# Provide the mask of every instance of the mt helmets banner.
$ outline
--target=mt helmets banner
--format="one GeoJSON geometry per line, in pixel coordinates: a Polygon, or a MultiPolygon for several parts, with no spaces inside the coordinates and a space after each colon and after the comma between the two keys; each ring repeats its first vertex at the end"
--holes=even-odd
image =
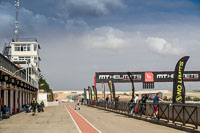
{"type": "Polygon", "coordinates": [[[109,89],[110,87],[111,100],[111,101],[115,101],[115,89],[114,84],[110,79],[108,82],[109,89]]]}
{"type": "Polygon", "coordinates": [[[92,86],[94,94],[94,100],[98,101],[97,100],[97,90],[95,86],[92,86]]]}
{"type": "Polygon", "coordinates": [[[134,94],[135,90],[133,78],[132,73],[128,72],[128,75],[130,80],[132,84],[132,99],[134,99],[134,94]]]}
{"type": "Polygon", "coordinates": [[[105,100],[105,85],[106,84],[102,83],[102,99],[105,100]]]}
{"type": "Polygon", "coordinates": [[[91,87],[88,86],[89,94],[89,99],[92,100],[92,91],[91,87]]]}
{"type": "Polygon", "coordinates": [[[183,75],[185,67],[186,64],[189,58],[189,56],[184,56],[186,57],[181,58],[178,62],[175,68],[174,76],[173,87],[173,103],[185,103],[185,88],[183,79],[183,75]]]}

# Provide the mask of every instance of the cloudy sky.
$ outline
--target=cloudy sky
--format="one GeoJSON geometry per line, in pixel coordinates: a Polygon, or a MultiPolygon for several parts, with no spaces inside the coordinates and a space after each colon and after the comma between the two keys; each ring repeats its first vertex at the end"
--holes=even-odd
{"type": "MultiPolygon", "coordinates": [[[[191,56],[186,68],[186,70],[199,70],[200,66],[200,0],[20,0],[20,12],[19,16],[20,22],[20,37],[36,37],[41,45],[42,48],[40,54],[42,59],[41,66],[42,73],[50,84],[53,90],[62,90],[81,89],[93,84],[93,79],[95,72],[104,71],[144,71],[167,70],[173,70],[178,59],[185,55],[191,56]]],[[[15,15],[14,0],[0,0],[0,36],[1,50],[4,42],[9,42],[14,35],[14,27],[15,15]]],[[[123,89],[128,86],[118,85],[123,89]]]]}

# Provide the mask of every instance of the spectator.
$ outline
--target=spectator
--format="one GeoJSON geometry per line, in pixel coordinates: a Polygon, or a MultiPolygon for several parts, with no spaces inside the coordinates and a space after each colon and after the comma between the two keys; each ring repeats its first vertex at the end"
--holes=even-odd
{"type": "Polygon", "coordinates": [[[164,100],[160,98],[160,94],[158,93],[156,93],[156,95],[153,101],[154,108],[154,112],[153,117],[156,118],[158,114],[159,105],[159,101],[164,101],[164,100]]]}
{"type": "Polygon", "coordinates": [[[106,105],[106,109],[107,109],[109,98],[107,95],[105,103],[106,105]]]}
{"type": "Polygon", "coordinates": [[[141,113],[145,115],[146,109],[146,103],[148,100],[148,95],[146,94],[144,95],[143,95],[141,100],[142,104],[141,109],[141,113]]]}

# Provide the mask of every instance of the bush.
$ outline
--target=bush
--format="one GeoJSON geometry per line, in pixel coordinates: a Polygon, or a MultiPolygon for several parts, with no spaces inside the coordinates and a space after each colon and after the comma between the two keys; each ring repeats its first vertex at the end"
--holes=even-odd
{"type": "Polygon", "coordinates": [[[195,98],[194,96],[193,101],[200,101],[200,98],[196,97],[195,98]]]}
{"type": "Polygon", "coordinates": [[[190,96],[186,96],[185,100],[188,101],[192,101],[192,98],[190,96]]]}

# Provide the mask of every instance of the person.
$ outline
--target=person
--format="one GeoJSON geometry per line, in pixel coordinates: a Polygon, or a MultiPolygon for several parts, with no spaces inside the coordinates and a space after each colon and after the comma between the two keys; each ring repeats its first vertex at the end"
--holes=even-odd
{"type": "Polygon", "coordinates": [[[32,116],[34,116],[36,111],[37,103],[36,99],[34,97],[31,102],[32,110],[32,116]]]}
{"type": "Polygon", "coordinates": [[[137,93],[134,99],[134,101],[136,104],[139,98],[138,94],[137,93]]]}
{"type": "Polygon", "coordinates": [[[115,109],[117,109],[118,108],[119,96],[120,98],[119,94],[115,99],[115,109]]]}
{"type": "Polygon", "coordinates": [[[153,117],[156,118],[158,114],[159,105],[159,101],[164,101],[164,100],[160,98],[160,93],[156,93],[156,96],[155,96],[153,101],[154,109],[153,117]]]}
{"type": "Polygon", "coordinates": [[[82,106],[84,102],[84,98],[82,98],[81,104],[82,106]]]}
{"type": "Polygon", "coordinates": [[[109,98],[107,95],[105,103],[106,105],[106,109],[107,109],[109,98]]]}
{"type": "Polygon", "coordinates": [[[139,95],[137,93],[134,99],[135,104],[135,108],[134,109],[136,110],[134,110],[136,114],[138,112],[139,102],[140,98],[139,100],[139,95]]]}
{"type": "Polygon", "coordinates": [[[142,104],[142,109],[141,107],[142,114],[145,114],[146,107],[146,103],[148,100],[148,95],[146,94],[144,95],[143,95],[141,100],[142,104]]]}
{"type": "Polygon", "coordinates": [[[76,103],[77,102],[75,106],[75,110],[78,108],[79,111],[80,109],[79,103],[80,105],[79,101],[79,97],[77,95],[76,99],[76,103]]]}
{"type": "Polygon", "coordinates": [[[41,108],[41,111],[44,112],[44,108],[45,106],[43,101],[42,100],[40,104],[41,108]]]}

